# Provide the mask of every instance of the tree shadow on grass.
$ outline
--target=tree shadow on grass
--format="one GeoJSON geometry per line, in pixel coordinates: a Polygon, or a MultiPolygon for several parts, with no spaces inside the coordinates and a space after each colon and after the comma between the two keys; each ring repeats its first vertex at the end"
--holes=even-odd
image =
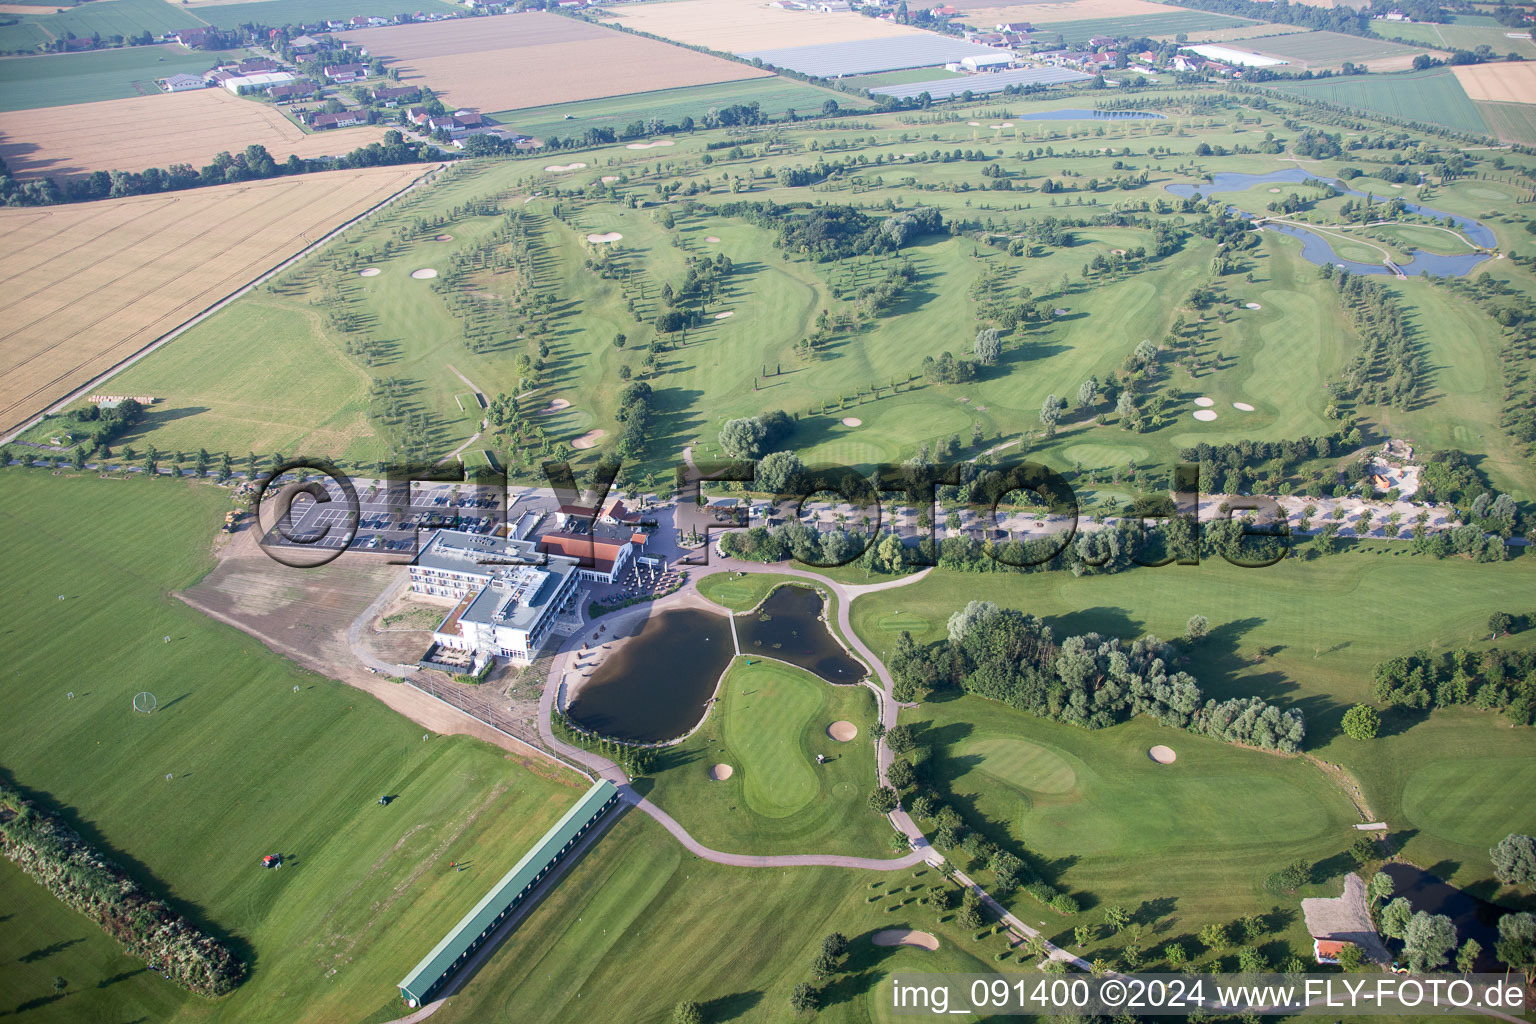
{"type": "Polygon", "coordinates": [[[83,936],[56,942],[33,950],[19,957],[17,962],[24,963],[33,963],[47,958],[65,950],[72,946],[84,941],[83,936]]]}

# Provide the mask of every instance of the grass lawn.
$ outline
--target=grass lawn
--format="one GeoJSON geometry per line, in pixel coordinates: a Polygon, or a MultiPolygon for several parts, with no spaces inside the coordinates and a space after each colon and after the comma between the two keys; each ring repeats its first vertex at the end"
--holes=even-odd
{"type": "Polygon", "coordinates": [[[845,84],[861,88],[906,84],[916,82],[934,81],[942,79],[964,77],[961,72],[950,71],[942,66],[936,67],[916,68],[844,77],[841,81],[845,84]]]}
{"type": "Polygon", "coordinates": [[[785,582],[783,577],[776,574],[718,572],[697,580],[697,588],[704,597],[735,612],[745,611],[756,606],[774,590],[785,582]]]}
{"type": "Polygon", "coordinates": [[[720,686],[720,698],[702,726],[685,742],[664,752],[651,797],[682,823],[701,843],[730,853],[843,853],[874,857],[890,856],[890,826],[866,804],[875,783],[875,762],[869,736],[876,719],[873,695],[862,686],[833,686],[796,667],[764,658],[736,658],[720,686]],[[845,744],[829,738],[826,727],[836,720],[852,721],[859,729],[859,738],[845,744]],[[711,766],[722,763],[733,767],[732,778],[718,782],[708,778],[711,766]],[[824,753],[830,761],[818,766],[815,755],[824,753]]]}
{"type": "Polygon", "coordinates": [[[918,971],[978,973],[1021,968],[994,960],[1004,941],[991,935],[979,942],[956,928],[952,910],[941,924],[929,908],[916,902],[924,889],[940,880],[931,867],[876,874],[833,868],[774,870],[726,867],[692,858],[651,820],[629,812],[499,949],[494,958],[434,1017],[450,1023],[522,1024],[535,1012],[539,1021],[585,1024],[594,1018],[664,1024],[679,1001],[696,1000],[711,1022],[781,1022],[792,1018],[788,997],[797,984],[810,978],[809,966],[824,936],[838,930],[851,941],[845,968],[824,987],[817,1022],[895,1021],[881,1008],[890,975],[918,971]],[[941,940],[938,951],[874,947],[871,934],[891,926],[929,930],[941,940]]]}
{"type": "Polygon", "coordinates": [[[1477,106],[1469,99],[1449,66],[1417,72],[1339,77],[1307,83],[1289,83],[1274,87],[1280,91],[1327,102],[1382,113],[1404,120],[1430,122],[1466,132],[1485,133],[1490,130],[1477,106]]]}
{"type": "Polygon", "coordinates": [[[0,110],[7,111],[126,98],[158,92],[157,80],[178,73],[200,74],[232,54],[206,51],[190,52],[180,46],[168,45],[110,49],[90,52],[0,59],[0,110]]]}
{"type": "MultiPolygon", "coordinates": [[[[5,622],[30,639],[14,649],[0,690],[12,709],[0,726],[5,769],[22,789],[63,812],[68,821],[145,885],[231,944],[252,964],[251,977],[233,994],[214,1003],[172,991],[153,973],[130,974],[99,992],[88,987],[127,971],[106,957],[95,972],[59,969],[81,992],[36,1011],[36,1019],[81,1020],[97,1005],[119,1017],[132,1006],[158,1020],[259,1022],[396,1016],[394,984],[580,794],[583,780],[524,767],[493,747],[464,737],[422,739],[422,729],[356,690],[297,669],[240,632],[211,622],[170,596],[210,568],[210,546],[229,492],[207,485],[60,477],[11,470],[0,488],[0,539],[10,553],[8,585],[0,603],[5,622]],[[148,717],[130,710],[139,690],[154,691],[161,708],[148,717]],[[277,851],[288,861],[281,871],[261,871],[259,857],[277,851]],[[375,802],[385,792],[398,797],[387,809],[375,802]]],[[[51,947],[97,931],[85,919],[27,908],[15,920],[28,922],[32,947],[51,947]]],[[[51,901],[44,890],[27,881],[28,908],[51,901]]],[[[90,938],[60,964],[94,947],[90,938]]],[[[7,894],[20,885],[4,875],[7,894]]]]}
{"type": "MultiPolygon", "coordinates": [[[[1262,889],[1265,878],[1296,858],[1319,862],[1346,849],[1359,816],[1331,781],[1305,761],[1241,749],[1141,720],[1097,732],[1048,721],[981,698],[954,697],[926,704],[909,715],[935,756],[931,770],[941,794],[995,841],[1030,849],[1043,876],[1079,898],[1084,913],[1064,919],[1022,892],[1011,899],[1012,909],[1029,924],[1040,924],[1058,943],[1071,944],[1071,925],[1100,920],[1104,907],[1117,904],[1140,916],[1159,942],[1194,934],[1204,924],[1269,910],[1277,900],[1262,889]],[[1174,765],[1156,765],[1146,753],[1156,743],[1172,746],[1179,757],[1174,765]]],[[[1282,933],[1299,951],[1306,941],[1305,927],[1297,919],[1282,933]]],[[[966,854],[954,851],[963,867],[966,854]]]]}
{"type": "Polygon", "coordinates": [[[611,128],[617,132],[632,122],[659,118],[674,124],[689,115],[701,126],[709,109],[756,102],[764,114],[777,118],[792,109],[802,114],[820,113],[824,103],[831,99],[842,107],[859,108],[870,106],[868,99],[784,78],[774,77],[678,88],[505,111],[492,115],[497,121],[537,138],[579,136],[590,128],[611,128]]]}

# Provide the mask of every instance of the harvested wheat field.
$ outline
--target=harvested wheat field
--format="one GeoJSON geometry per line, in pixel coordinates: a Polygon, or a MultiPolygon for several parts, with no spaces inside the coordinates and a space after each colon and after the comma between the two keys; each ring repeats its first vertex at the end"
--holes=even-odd
{"type": "Polygon", "coordinates": [[[1045,25],[1058,22],[1157,15],[1182,12],[1186,9],[1146,0],[1047,0],[1047,2],[1000,5],[993,3],[954,4],[962,11],[963,19],[967,24],[988,26],[1008,22],[1026,22],[1037,25],[1045,25]]]}
{"type": "Polygon", "coordinates": [[[16,178],[46,176],[67,177],[97,170],[138,171],[182,162],[200,168],[222,151],[240,152],[250,145],[263,145],[279,164],[292,153],[304,158],[344,153],[382,138],[384,127],[361,127],[306,134],[275,107],[239,98],[220,88],[71,105],[66,118],[56,107],[0,113],[0,155],[16,178]]]}
{"type": "Polygon", "coordinates": [[[855,12],[824,13],[771,8],[759,0],[676,0],[672,2],[607,8],[603,19],[689,45],[703,46],[718,51],[737,53],[803,45],[849,42],[918,34],[920,30],[863,16],[855,12]]]}
{"type": "Polygon", "coordinates": [[[770,72],[568,18],[536,12],[370,29],[350,33],[347,41],[361,45],[400,71],[401,81],[428,84],[449,103],[498,111],[769,76],[770,72]]]}
{"type": "Polygon", "coordinates": [[[428,168],[414,165],[321,173],[173,193],[52,207],[0,209],[0,234],[7,242],[0,266],[0,431],[15,427],[235,291],[333,229],[408,185],[428,168]]]}
{"type": "Polygon", "coordinates": [[[1499,63],[1454,67],[1454,72],[1468,97],[1475,101],[1486,101],[1520,103],[1536,103],[1536,64],[1526,62],[1499,63]]]}

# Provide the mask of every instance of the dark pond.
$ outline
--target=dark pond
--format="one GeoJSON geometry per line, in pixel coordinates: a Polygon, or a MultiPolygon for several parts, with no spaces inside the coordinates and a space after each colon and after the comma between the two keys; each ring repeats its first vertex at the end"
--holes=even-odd
{"type": "Polygon", "coordinates": [[[637,742],[660,742],[683,736],[703,718],[706,704],[734,654],[729,623],[723,616],[691,608],[663,612],[649,619],[641,631],[606,658],[583,685],[567,710],[572,721],[585,729],[614,738],[637,742]]]}
{"type": "Polygon", "coordinates": [[[826,623],[818,619],[825,605],[820,593],[811,588],[794,585],[784,585],[775,590],[757,609],[737,616],[736,622],[743,656],[761,655],[784,661],[806,669],[828,681],[836,683],[856,683],[867,674],[864,666],[850,657],[831,633],[826,623]]]}
{"type": "MultiPolygon", "coordinates": [[[[1506,912],[1447,883],[1438,877],[1412,865],[1390,862],[1382,868],[1394,881],[1394,897],[1405,897],[1415,911],[1422,910],[1432,914],[1443,914],[1451,919],[1455,927],[1459,946],[1469,938],[1477,940],[1482,950],[1476,966],[1477,971],[1495,972],[1502,969],[1492,954],[1497,940],[1497,921],[1506,912]]],[[[1395,955],[1401,952],[1401,942],[1387,940],[1395,955]]]]}

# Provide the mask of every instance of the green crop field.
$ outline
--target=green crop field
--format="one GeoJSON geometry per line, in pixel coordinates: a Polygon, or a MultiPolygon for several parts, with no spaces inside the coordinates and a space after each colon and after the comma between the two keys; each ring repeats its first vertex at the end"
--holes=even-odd
{"type": "Polygon", "coordinates": [[[1163,14],[1149,14],[1126,17],[1099,18],[1054,22],[1037,26],[1037,34],[1047,35],[1054,33],[1060,34],[1065,45],[1079,46],[1095,35],[1119,38],[1163,35],[1257,24],[1252,20],[1205,12],[1185,10],[1163,14]]]}
{"type": "Polygon", "coordinates": [[[671,812],[701,843],[721,851],[745,853],[798,853],[812,851],[875,857],[891,856],[889,823],[867,805],[868,796],[875,786],[874,752],[868,736],[876,718],[873,695],[862,686],[834,686],[799,668],[758,656],[735,659],[704,724],[686,741],[664,752],[650,797],[671,812]],[[851,721],[860,729],[858,739],[845,743],[831,739],[826,730],[833,721],[851,721]],[[728,780],[714,782],[708,773],[717,764],[730,765],[734,772],[728,780]],[[816,764],[816,754],[827,755],[827,764],[816,764]]]}
{"type": "Polygon", "coordinates": [[[578,136],[590,128],[610,128],[617,132],[632,122],[659,118],[673,124],[685,117],[691,117],[701,126],[709,110],[732,105],[758,103],[763,114],[779,118],[791,109],[803,114],[819,113],[828,100],[850,108],[867,107],[868,99],[779,77],[773,77],[700,86],[693,86],[598,99],[504,111],[490,116],[520,132],[540,138],[578,136]]]}
{"type": "Polygon", "coordinates": [[[1352,76],[1305,83],[1297,82],[1275,86],[1283,92],[1407,120],[1432,123],[1467,132],[1486,133],[1490,127],[1479,112],[1479,107],[1470,100],[1450,68],[1437,68],[1404,74],[1352,76]]]}
{"type": "Polygon", "coordinates": [[[93,2],[51,9],[43,8],[48,13],[5,15],[1,20],[15,23],[0,26],[0,53],[27,52],[68,37],[89,38],[98,34],[105,40],[148,32],[157,37],[164,33],[205,24],[200,18],[189,10],[161,0],[97,0],[93,2]]]}
{"type": "MultiPolygon", "coordinates": [[[[1051,883],[1076,895],[1086,912],[1076,921],[1045,910],[1031,897],[1020,893],[1009,902],[1017,914],[1032,923],[1047,915],[1046,931],[1060,944],[1071,944],[1071,925],[1097,919],[1105,906],[1118,904],[1135,913],[1142,900],[1164,905],[1158,931],[1170,938],[1192,938],[1202,925],[1270,909],[1274,898],[1262,889],[1266,878],[1292,860],[1323,861],[1349,846],[1358,817],[1342,793],[1306,761],[1247,751],[1140,720],[1098,732],[1043,720],[1000,704],[968,697],[927,703],[913,717],[920,740],[933,750],[932,773],[942,798],[967,809],[972,824],[1004,845],[1022,844],[1038,857],[1051,883]],[[1178,756],[1174,765],[1157,765],[1146,753],[1152,745],[1170,745],[1178,756]]],[[[1296,922],[1282,934],[1298,952],[1307,944],[1305,928],[1296,922]]]]}
{"type": "Polygon", "coordinates": [[[196,8],[195,12],[200,19],[211,25],[228,28],[248,23],[271,25],[313,23],[328,20],[345,20],[355,16],[385,17],[420,12],[450,13],[456,10],[462,12],[463,8],[440,0],[255,0],[247,3],[216,4],[196,8]]]}
{"type": "Polygon", "coordinates": [[[940,67],[917,68],[844,77],[842,83],[850,86],[864,88],[938,80],[964,76],[961,72],[950,71],[940,67]]]}
{"type": "Polygon", "coordinates": [[[940,878],[927,866],[879,875],[836,868],[753,869],[724,867],[689,857],[656,823],[630,812],[500,947],[495,957],[435,1016],[451,1023],[521,1024],[534,1006],[542,1022],[585,1022],[596,1013],[609,1020],[666,1022],[678,1001],[699,1001],[711,1021],[778,1022],[794,1018],[788,1000],[795,986],[809,977],[809,966],[824,936],[837,930],[849,939],[849,956],[822,992],[818,1022],[900,1021],[889,1015],[887,981],[896,971],[982,972],[1023,970],[1012,959],[1000,964],[993,955],[1006,947],[999,936],[977,941],[955,925],[953,910],[943,920],[916,899],[940,878]],[[939,938],[938,951],[873,946],[870,936],[886,928],[918,928],[939,938]]]}
{"type": "Polygon", "coordinates": [[[1446,50],[1473,50],[1482,45],[1490,46],[1496,54],[1501,56],[1513,52],[1528,59],[1536,57],[1536,45],[1529,39],[1511,39],[1506,33],[1521,31],[1501,26],[1493,18],[1470,15],[1447,15],[1449,22],[1444,24],[1431,22],[1376,24],[1375,29],[1379,35],[1418,42],[1446,50]]]}
{"type": "MultiPolygon", "coordinates": [[[[11,651],[12,670],[0,688],[11,708],[0,728],[3,768],[24,791],[58,809],[145,885],[233,944],[254,967],[250,979],[229,997],[212,1003],[179,993],[154,974],[109,953],[90,921],[48,908],[54,898],[6,864],[0,878],[11,910],[0,926],[5,949],[67,947],[55,970],[46,955],[22,977],[65,975],[72,994],[33,1010],[28,1019],[64,1021],[139,1012],[170,1020],[288,1021],[319,1017],[362,1018],[398,1006],[392,986],[581,793],[585,779],[536,775],[479,741],[454,736],[423,742],[421,729],[360,691],[298,670],[245,635],[203,617],[171,596],[210,568],[209,546],[228,492],[208,485],[50,477],[10,471],[0,492],[0,536],[10,553],[10,582],[0,603],[6,622],[31,638],[11,651]],[[131,698],[142,689],[154,691],[160,707],[151,716],[134,713],[131,698]],[[258,862],[267,853],[283,853],[285,868],[265,872],[258,862]],[[385,792],[397,797],[387,808],[375,802],[385,792]]],[[[52,994],[48,988],[16,993],[16,1002],[52,994]]]]}
{"type": "Polygon", "coordinates": [[[1319,31],[1313,32],[1283,34],[1239,43],[1240,47],[1250,47],[1259,52],[1284,58],[1304,67],[1321,67],[1337,65],[1345,61],[1361,62],[1393,57],[1408,57],[1424,51],[1409,46],[1370,38],[1333,32],[1319,31]]]}
{"type": "Polygon", "coordinates": [[[125,98],[157,92],[156,80],[178,73],[201,74],[230,54],[204,51],[190,52],[177,45],[120,48],[93,52],[0,59],[0,110],[17,110],[125,98]]]}
{"type": "Polygon", "coordinates": [[[1529,104],[1478,102],[1474,105],[1490,131],[1500,139],[1527,144],[1536,144],[1536,113],[1529,104]]]}

